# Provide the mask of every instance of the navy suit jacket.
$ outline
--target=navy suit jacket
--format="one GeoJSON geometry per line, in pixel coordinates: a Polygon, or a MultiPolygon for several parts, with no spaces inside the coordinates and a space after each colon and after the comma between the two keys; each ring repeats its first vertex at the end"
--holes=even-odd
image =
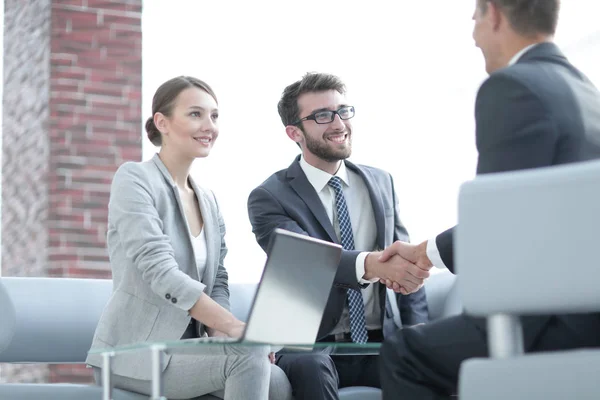
{"type": "MultiPolygon", "coordinates": [[[[266,252],[271,235],[277,227],[335,243],[339,242],[325,209],[317,193],[306,177],[299,163],[299,155],[288,168],[277,172],[252,191],[248,200],[249,217],[258,243],[266,252]]],[[[391,175],[384,171],[371,167],[355,165],[345,160],[347,168],[356,173],[364,180],[369,192],[375,217],[377,236],[376,244],[380,250],[398,240],[408,241],[408,234],[399,217],[398,205],[391,175]]],[[[357,282],[355,262],[360,251],[343,250],[341,259],[320,327],[317,339],[327,336],[338,323],[345,304],[348,288],[360,289],[361,285],[357,282]]],[[[428,312],[425,291],[422,289],[408,296],[396,295],[397,303],[403,325],[412,325],[428,321],[428,312]]],[[[385,287],[377,282],[382,318],[391,318],[391,311],[385,301],[386,297],[385,287]]]]}
{"type": "MultiPolygon", "coordinates": [[[[478,154],[477,174],[482,174],[551,166],[600,158],[600,93],[588,79],[568,61],[554,43],[542,43],[529,50],[514,64],[493,73],[482,85],[478,92],[475,109],[476,127],[476,142],[478,154]]],[[[453,254],[453,228],[437,236],[436,243],[442,259],[449,270],[454,271],[453,254]]]]}

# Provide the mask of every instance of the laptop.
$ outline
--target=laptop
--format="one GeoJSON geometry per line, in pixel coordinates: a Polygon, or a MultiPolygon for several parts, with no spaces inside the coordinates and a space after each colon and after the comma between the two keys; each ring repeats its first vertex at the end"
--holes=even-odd
{"type": "Polygon", "coordinates": [[[269,243],[266,262],[259,285],[255,294],[244,333],[240,339],[226,338],[201,338],[229,343],[244,342],[263,343],[281,345],[309,345],[314,344],[341,256],[342,247],[340,245],[277,228],[272,235],[269,243]]]}

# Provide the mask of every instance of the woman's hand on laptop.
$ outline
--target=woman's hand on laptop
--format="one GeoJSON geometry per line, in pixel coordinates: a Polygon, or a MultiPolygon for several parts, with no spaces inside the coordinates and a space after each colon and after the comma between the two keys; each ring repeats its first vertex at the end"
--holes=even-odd
{"type": "Polygon", "coordinates": [[[199,298],[189,311],[190,316],[212,330],[221,332],[232,338],[240,338],[245,330],[245,324],[234,316],[231,312],[223,307],[203,292],[199,298]]]}
{"type": "Polygon", "coordinates": [[[220,331],[212,328],[207,328],[207,333],[209,337],[230,337],[225,333],[220,331]]]}
{"type": "Polygon", "coordinates": [[[276,361],[275,354],[274,352],[270,352],[268,356],[269,360],[271,364],[275,364],[276,361]]]}
{"type": "Polygon", "coordinates": [[[226,332],[227,336],[238,339],[241,338],[244,332],[246,325],[245,323],[238,320],[233,324],[231,326],[226,332]]]}

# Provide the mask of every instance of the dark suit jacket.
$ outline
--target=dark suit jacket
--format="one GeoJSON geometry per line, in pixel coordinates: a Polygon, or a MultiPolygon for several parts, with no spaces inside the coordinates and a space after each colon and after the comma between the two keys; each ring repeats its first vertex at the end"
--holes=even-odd
{"type": "MultiPolygon", "coordinates": [[[[332,242],[340,243],[318,195],[301,168],[298,156],[289,167],[274,174],[250,193],[248,204],[248,210],[251,224],[258,243],[266,252],[271,234],[277,227],[332,242]]],[[[377,246],[382,249],[390,245],[396,240],[408,241],[408,234],[399,217],[397,200],[390,174],[375,168],[364,166],[358,166],[346,161],[347,168],[361,176],[368,188],[375,216],[377,231],[377,246]]],[[[344,307],[348,288],[360,289],[356,274],[355,262],[360,251],[350,251],[344,250],[319,330],[318,339],[328,335],[338,323],[344,307]]],[[[428,321],[428,314],[425,293],[423,289],[408,296],[396,295],[403,325],[410,325],[428,321]]],[[[385,287],[377,283],[383,318],[392,316],[385,306],[385,287]]]]}
{"type": "MultiPolygon", "coordinates": [[[[475,110],[476,124],[476,142],[478,154],[477,174],[482,174],[543,167],[600,158],[600,94],[590,81],[568,61],[554,43],[542,43],[529,50],[514,64],[491,74],[478,91],[475,110]]],[[[443,261],[450,270],[454,271],[453,256],[453,227],[437,236],[436,243],[443,261]]]]}

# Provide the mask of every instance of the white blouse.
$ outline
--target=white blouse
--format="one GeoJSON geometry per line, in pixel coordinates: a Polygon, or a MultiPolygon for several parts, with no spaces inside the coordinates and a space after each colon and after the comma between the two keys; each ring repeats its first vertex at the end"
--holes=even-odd
{"type": "Polygon", "coordinates": [[[191,235],[190,236],[191,241],[193,246],[198,273],[198,277],[199,281],[203,282],[203,275],[206,268],[207,254],[207,248],[204,227],[203,227],[199,235],[195,237],[191,235]]]}

